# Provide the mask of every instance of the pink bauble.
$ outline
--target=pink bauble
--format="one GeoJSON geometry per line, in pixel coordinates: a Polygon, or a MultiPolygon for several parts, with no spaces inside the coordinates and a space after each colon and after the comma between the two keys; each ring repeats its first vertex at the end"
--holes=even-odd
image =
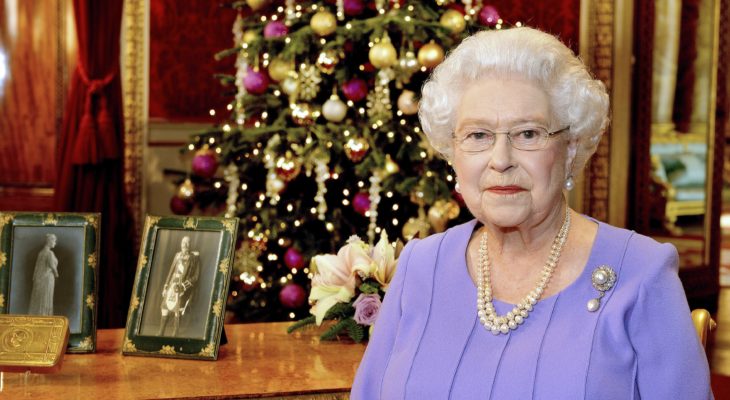
{"type": "Polygon", "coordinates": [[[481,10],[479,14],[479,20],[481,24],[489,26],[493,26],[497,24],[500,18],[499,14],[497,10],[494,6],[489,5],[485,5],[481,10]]]}
{"type": "Polygon", "coordinates": [[[191,170],[194,174],[205,178],[212,178],[215,174],[218,168],[218,161],[215,155],[212,151],[203,151],[196,154],[192,160],[191,170]]]}
{"type": "Polygon", "coordinates": [[[362,0],[344,0],[343,5],[344,11],[347,16],[356,16],[361,14],[364,10],[365,6],[362,0]]]}
{"type": "Polygon", "coordinates": [[[295,268],[299,269],[304,266],[304,258],[300,252],[294,247],[289,247],[284,255],[284,261],[287,266],[291,269],[295,268]]]}
{"type": "Polygon", "coordinates": [[[170,208],[173,213],[177,215],[188,215],[192,211],[194,204],[192,200],[188,199],[184,199],[177,196],[173,196],[170,201],[170,208]]]}
{"type": "Polygon", "coordinates": [[[292,309],[296,309],[301,307],[305,304],[307,296],[305,290],[299,285],[295,283],[289,283],[284,286],[281,290],[279,294],[279,299],[282,305],[286,308],[292,309]]]}
{"type": "Polygon", "coordinates": [[[367,84],[363,79],[357,78],[353,78],[343,84],[342,90],[346,98],[354,102],[360,101],[366,97],[368,92],[368,88],[367,84]]]}
{"type": "Polygon", "coordinates": [[[265,38],[277,38],[285,36],[288,34],[288,28],[283,22],[279,21],[270,21],[264,28],[263,32],[265,38]]]}
{"type": "Polygon", "coordinates": [[[268,87],[269,83],[269,79],[266,73],[261,72],[253,69],[249,67],[246,75],[244,78],[244,86],[246,90],[250,93],[255,95],[259,95],[265,93],[268,87]]]}
{"type": "Polygon", "coordinates": [[[352,201],[352,205],[354,210],[361,215],[365,215],[366,212],[369,211],[371,204],[368,193],[360,192],[355,195],[352,201]]]}

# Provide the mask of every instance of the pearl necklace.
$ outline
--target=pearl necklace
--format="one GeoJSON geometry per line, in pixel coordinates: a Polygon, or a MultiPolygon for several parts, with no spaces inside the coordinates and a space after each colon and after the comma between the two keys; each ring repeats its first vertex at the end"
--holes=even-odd
{"type": "Polygon", "coordinates": [[[566,205],[566,212],[563,224],[553,242],[550,254],[543,268],[542,275],[536,287],[529,293],[507,314],[500,316],[496,313],[493,303],[490,273],[491,264],[489,259],[487,242],[489,237],[485,231],[482,235],[479,250],[479,267],[477,271],[477,310],[481,324],[495,335],[505,334],[522,324],[532,310],[534,305],[539,301],[552,276],[563,248],[565,244],[570,226],[570,211],[566,205]]]}

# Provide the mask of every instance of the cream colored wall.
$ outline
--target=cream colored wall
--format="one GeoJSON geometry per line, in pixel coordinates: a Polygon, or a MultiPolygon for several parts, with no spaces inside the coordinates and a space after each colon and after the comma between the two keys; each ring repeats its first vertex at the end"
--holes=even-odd
{"type": "Polygon", "coordinates": [[[163,169],[171,169],[185,171],[190,171],[190,162],[193,154],[187,152],[181,155],[180,149],[187,145],[191,136],[210,128],[213,124],[186,124],[164,123],[150,123],[145,149],[145,157],[143,175],[143,180],[146,194],[144,202],[147,213],[155,215],[168,215],[172,213],[168,205],[177,188],[174,182],[177,177],[173,175],[167,176],[163,174],[163,169]]]}

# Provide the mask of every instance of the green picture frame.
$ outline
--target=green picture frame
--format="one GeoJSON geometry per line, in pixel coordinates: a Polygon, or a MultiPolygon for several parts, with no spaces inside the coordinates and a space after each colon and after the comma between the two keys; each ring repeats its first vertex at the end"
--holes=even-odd
{"type": "Polygon", "coordinates": [[[101,214],[95,213],[0,212],[0,314],[37,315],[65,315],[69,320],[69,338],[66,353],[93,353],[96,349],[98,270],[100,266],[100,234],[101,214]]]}
{"type": "Polygon", "coordinates": [[[238,218],[160,216],[146,216],[136,274],[129,309],[122,349],[122,355],[212,360],[217,360],[223,326],[223,322],[238,229],[238,218]]]}

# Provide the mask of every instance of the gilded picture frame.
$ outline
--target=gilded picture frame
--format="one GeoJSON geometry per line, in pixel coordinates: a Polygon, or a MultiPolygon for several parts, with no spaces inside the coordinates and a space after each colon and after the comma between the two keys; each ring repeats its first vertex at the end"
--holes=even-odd
{"type": "Polygon", "coordinates": [[[137,268],[129,309],[122,350],[123,355],[212,360],[217,360],[223,326],[223,321],[235,248],[238,218],[159,216],[146,216],[137,268]]]}
{"type": "Polygon", "coordinates": [[[66,352],[71,353],[93,353],[96,349],[98,270],[100,266],[100,233],[101,215],[97,213],[0,212],[0,314],[53,315],[62,315],[69,319],[69,338],[66,352]]]}

